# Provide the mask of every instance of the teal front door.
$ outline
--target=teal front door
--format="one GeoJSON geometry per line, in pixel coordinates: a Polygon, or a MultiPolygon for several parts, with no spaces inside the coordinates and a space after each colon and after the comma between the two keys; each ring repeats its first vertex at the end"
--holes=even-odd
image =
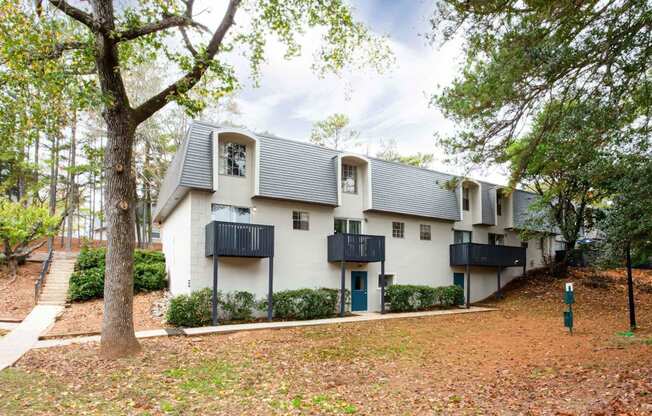
{"type": "MultiPolygon", "coordinates": [[[[459,286],[463,289],[464,289],[465,283],[465,274],[463,273],[454,273],[454,285],[459,286]]],[[[461,300],[463,301],[459,304],[464,304],[464,300],[461,300]]]]}
{"type": "Polygon", "coordinates": [[[367,271],[351,271],[351,311],[367,311],[367,271]]]}

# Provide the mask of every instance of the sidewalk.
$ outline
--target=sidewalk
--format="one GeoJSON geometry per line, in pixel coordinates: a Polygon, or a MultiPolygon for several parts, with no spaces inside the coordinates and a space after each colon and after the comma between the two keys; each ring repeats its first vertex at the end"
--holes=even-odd
{"type": "Polygon", "coordinates": [[[37,342],[39,337],[49,326],[53,324],[57,315],[63,310],[63,306],[57,305],[37,305],[23,321],[8,334],[0,339],[0,371],[14,364],[19,358],[33,347],[37,342]]]}
{"type": "MultiPolygon", "coordinates": [[[[401,313],[390,313],[382,315],[378,313],[360,313],[356,315],[342,318],[334,318],[298,321],[292,321],[270,322],[214,326],[194,328],[172,328],[141,331],[136,331],[136,337],[140,339],[154,337],[177,336],[194,336],[214,334],[224,334],[242,331],[249,331],[269,329],[276,329],[360,322],[396,319],[415,318],[432,316],[487,312],[498,310],[494,308],[478,307],[472,307],[468,309],[457,309],[401,313]]],[[[92,342],[99,342],[101,336],[96,335],[92,336],[60,339],[51,339],[38,341],[33,348],[45,348],[92,342]]]]}

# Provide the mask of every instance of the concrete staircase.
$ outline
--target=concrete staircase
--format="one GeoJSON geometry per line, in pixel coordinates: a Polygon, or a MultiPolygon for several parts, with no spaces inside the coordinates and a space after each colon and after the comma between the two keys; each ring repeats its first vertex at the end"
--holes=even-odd
{"type": "Polygon", "coordinates": [[[38,300],[38,305],[66,305],[70,276],[74,269],[74,265],[76,261],[76,253],[54,252],[51,266],[48,274],[45,279],[45,283],[38,300]]]}

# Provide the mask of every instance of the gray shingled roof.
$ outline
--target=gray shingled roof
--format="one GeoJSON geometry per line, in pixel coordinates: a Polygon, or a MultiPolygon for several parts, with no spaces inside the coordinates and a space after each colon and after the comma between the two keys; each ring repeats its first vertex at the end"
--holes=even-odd
{"type": "MultiPolygon", "coordinates": [[[[258,139],[260,151],[259,196],[336,206],[338,189],[336,165],[337,156],[343,152],[306,143],[267,135],[248,133],[258,139]]],[[[455,176],[447,174],[369,157],[372,175],[372,210],[455,221],[460,219],[459,195],[445,186],[455,176]]],[[[212,191],[213,172],[212,163],[213,146],[212,133],[221,127],[193,121],[181,146],[169,167],[160,189],[157,206],[154,212],[154,218],[159,220],[169,212],[189,189],[212,191]]],[[[494,209],[496,185],[482,182],[483,224],[493,225],[495,221],[494,209]]],[[[514,218],[521,218],[527,210],[528,200],[523,195],[534,195],[521,191],[515,191],[514,218]]]]}

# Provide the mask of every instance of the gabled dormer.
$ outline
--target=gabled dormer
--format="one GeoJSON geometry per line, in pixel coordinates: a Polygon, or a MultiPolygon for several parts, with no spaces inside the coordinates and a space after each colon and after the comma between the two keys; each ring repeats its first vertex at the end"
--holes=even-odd
{"type": "Polygon", "coordinates": [[[372,205],[371,170],[371,166],[368,159],[363,156],[354,154],[342,153],[335,158],[335,162],[337,171],[338,201],[338,206],[349,206],[357,208],[361,211],[369,209],[372,205]]]}

